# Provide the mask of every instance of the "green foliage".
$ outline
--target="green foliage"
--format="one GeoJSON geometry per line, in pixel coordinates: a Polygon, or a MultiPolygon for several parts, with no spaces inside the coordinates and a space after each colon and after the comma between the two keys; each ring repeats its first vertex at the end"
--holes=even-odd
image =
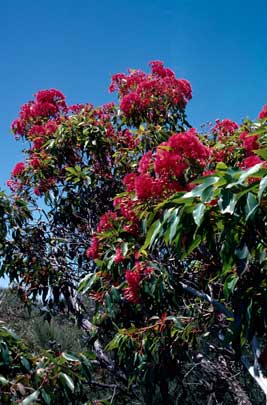
{"type": "Polygon", "coordinates": [[[50,351],[45,351],[37,355],[31,352],[31,348],[26,346],[12,331],[1,325],[0,328],[0,374],[1,376],[0,397],[3,404],[10,404],[20,400],[22,404],[42,403],[47,404],[69,403],[78,404],[83,404],[86,399],[86,392],[83,385],[91,379],[91,370],[87,358],[81,356],[75,357],[64,352],[57,355],[50,351]]]}
{"type": "MultiPolygon", "coordinates": [[[[14,132],[29,141],[25,164],[21,162],[11,174],[11,185],[14,192],[12,203],[4,194],[0,194],[0,231],[1,273],[15,281],[20,298],[31,309],[41,299],[49,322],[37,320],[32,323],[31,334],[27,344],[3,326],[1,330],[1,393],[4,402],[81,404],[95,398],[89,388],[93,386],[109,390],[109,396],[98,403],[112,403],[119,392],[122,403],[133,398],[146,404],[175,402],[175,394],[181,403],[187,400],[184,371],[193,360],[192,367],[210,371],[214,386],[221,380],[222,392],[228,389],[229,403],[245,398],[240,385],[229,385],[230,376],[218,360],[222,350],[240,359],[257,337],[260,343],[255,353],[255,367],[267,365],[264,348],[267,328],[266,237],[267,212],[266,123],[266,107],[257,122],[245,121],[241,127],[229,120],[218,121],[209,134],[200,135],[186,122],[185,107],[192,94],[188,81],[176,79],[172,71],[164,68],[162,62],[152,62],[152,74],[135,71],[115,76],[111,87],[119,92],[119,106],[109,105],[96,108],[88,104],[67,109],[64,95],[54,89],[38,93],[39,99],[50,98],[54,114],[41,102],[44,111],[39,117],[36,100],[25,106],[13,126],[14,132]],[[87,332],[87,342],[93,352],[80,353],[79,334],[71,323],[58,323],[57,318],[50,319],[56,313],[70,315],[73,321],[87,332]],[[38,195],[44,196],[46,210],[39,209],[38,195]],[[213,360],[217,358],[215,368],[207,358],[214,346],[213,360]],[[91,300],[89,311],[80,294],[91,300]],[[199,353],[205,360],[199,361],[199,353]]],[[[203,401],[222,403],[221,392],[212,394],[203,388],[203,401]]]]}

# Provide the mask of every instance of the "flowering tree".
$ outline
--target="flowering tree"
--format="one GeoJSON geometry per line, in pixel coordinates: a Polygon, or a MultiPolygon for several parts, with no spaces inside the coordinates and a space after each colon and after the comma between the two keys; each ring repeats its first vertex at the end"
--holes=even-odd
{"type": "MultiPolygon", "coordinates": [[[[155,388],[159,387],[163,403],[170,401],[169,382],[178,381],[182,392],[184,388],[184,362],[211,342],[219,348],[218,335],[224,346],[247,364],[245,353],[250,343],[255,353],[254,376],[260,376],[260,368],[267,364],[265,351],[266,323],[265,307],[266,299],[265,269],[266,265],[266,131],[267,108],[263,108],[256,122],[245,120],[241,126],[228,119],[219,121],[206,133],[200,134],[186,121],[185,108],[192,95],[191,87],[188,81],[179,78],[159,61],[151,62],[151,73],[134,70],[113,76],[110,91],[118,91],[119,105],[110,104],[95,108],[91,104],[67,106],[63,93],[53,89],[38,92],[34,100],[24,105],[12,126],[15,136],[29,142],[25,161],[16,165],[8,182],[15,199],[21,199],[33,210],[40,212],[38,197],[45,197],[46,208],[42,215],[17,229],[3,261],[3,270],[19,282],[19,292],[26,302],[41,294],[45,304],[49,296],[55,306],[63,299],[80,324],[90,333],[90,341],[102,366],[106,366],[116,379],[129,387],[145,387],[146,403],[152,403],[155,388]],[[79,284],[78,291],[89,296],[94,304],[95,316],[89,320],[85,313],[77,289],[79,284]],[[101,341],[107,350],[102,350],[101,341]]],[[[227,385],[235,400],[244,400],[242,389],[227,385]]]]}

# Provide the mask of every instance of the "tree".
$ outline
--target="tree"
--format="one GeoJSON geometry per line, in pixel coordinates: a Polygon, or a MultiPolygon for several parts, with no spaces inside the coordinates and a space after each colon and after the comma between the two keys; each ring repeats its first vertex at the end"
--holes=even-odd
{"type": "MultiPolygon", "coordinates": [[[[266,363],[264,345],[266,330],[265,302],[266,298],[265,268],[266,264],[266,123],[267,113],[265,105],[256,122],[246,121],[240,126],[228,119],[218,121],[208,133],[198,134],[186,120],[185,107],[191,96],[191,85],[185,80],[176,78],[174,73],[158,61],[153,61],[150,74],[135,70],[113,76],[110,91],[118,91],[119,105],[110,104],[97,108],[89,104],[68,107],[63,94],[57,90],[44,90],[36,94],[35,99],[22,107],[18,118],[12,125],[15,135],[30,142],[25,161],[16,164],[9,182],[15,201],[23,201],[31,210],[41,211],[38,205],[40,196],[44,197],[46,206],[41,215],[25,222],[18,227],[4,254],[2,269],[12,280],[17,279],[21,295],[27,303],[41,293],[44,304],[56,308],[64,301],[81,326],[90,334],[90,342],[102,367],[107,368],[119,386],[129,386],[136,394],[136,387],[143,389],[146,403],[152,403],[157,386],[164,403],[170,403],[170,381],[179,382],[181,398],[185,398],[184,371],[188,358],[204,352],[211,342],[219,351],[218,335],[228,351],[234,351],[237,358],[243,358],[249,343],[255,350],[255,376],[266,363]],[[89,320],[78,292],[88,295],[94,304],[95,316],[89,320]]],[[[232,400],[249,401],[238,384],[225,389],[232,390],[232,400]]]]}

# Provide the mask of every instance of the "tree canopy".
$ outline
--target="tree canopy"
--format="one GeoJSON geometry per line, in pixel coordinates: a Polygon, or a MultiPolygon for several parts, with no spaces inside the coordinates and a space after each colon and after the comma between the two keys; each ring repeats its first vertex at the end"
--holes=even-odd
{"type": "MultiPolygon", "coordinates": [[[[115,395],[128,403],[130,394],[136,399],[142,391],[145,403],[151,404],[158,389],[163,403],[175,403],[175,396],[181,400],[186,398],[185,367],[189,360],[209,368],[210,373],[221,373],[220,379],[225,380],[225,371],[204,362],[209,348],[214,347],[214,358],[218,360],[221,350],[225,350],[248,367],[253,356],[253,377],[261,383],[267,363],[266,350],[266,314],[267,292],[266,276],[267,166],[267,105],[262,108],[256,121],[246,119],[240,124],[228,119],[217,120],[213,125],[207,125],[199,132],[186,120],[186,106],[193,94],[188,80],[177,78],[174,72],[158,60],[150,64],[151,73],[135,70],[113,75],[110,87],[110,92],[117,92],[118,104],[111,103],[98,107],[88,104],[67,105],[65,95],[56,89],[42,90],[20,108],[19,117],[11,124],[15,138],[26,140],[25,161],[16,164],[8,181],[13,196],[1,195],[1,272],[15,282],[21,299],[29,306],[37,299],[41,299],[48,312],[66,310],[87,333],[90,352],[75,356],[67,353],[46,352],[42,359],[24,348],[23,343],[2,325],[1,333],[0,392],[7,404],[20,400],[22,404],[39,403],[87,403],[83,384],[90,384],[101,369],[110,375],[107,385],[113,392],[106,404],[114,401],[115,395]],[[89,297],[92,312],[83,303],[83,296],[89,297]],[[173,382],[178,383],[179,394],[171,392],[173,382]],[[33,387],[33,391],[22,388],[18,384],[33,387]]],[[[248,398],[240,385],[223,381],[233,403],[248,403],[248,398]]],[[[98,385],[105,387],[105,378],[98,385]]]]}

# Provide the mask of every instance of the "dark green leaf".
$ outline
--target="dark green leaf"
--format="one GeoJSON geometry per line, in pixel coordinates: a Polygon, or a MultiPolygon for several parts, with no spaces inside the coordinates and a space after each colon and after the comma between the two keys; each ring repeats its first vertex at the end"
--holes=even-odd
{"type": "Polygon", "coordinates": [[[196,205],[193,211],[193,217],[195,222],[197,226],[200,226],[201,222],[202,222],[205,211],[205,205],[202,203],[200,203],[196,205]]]}

